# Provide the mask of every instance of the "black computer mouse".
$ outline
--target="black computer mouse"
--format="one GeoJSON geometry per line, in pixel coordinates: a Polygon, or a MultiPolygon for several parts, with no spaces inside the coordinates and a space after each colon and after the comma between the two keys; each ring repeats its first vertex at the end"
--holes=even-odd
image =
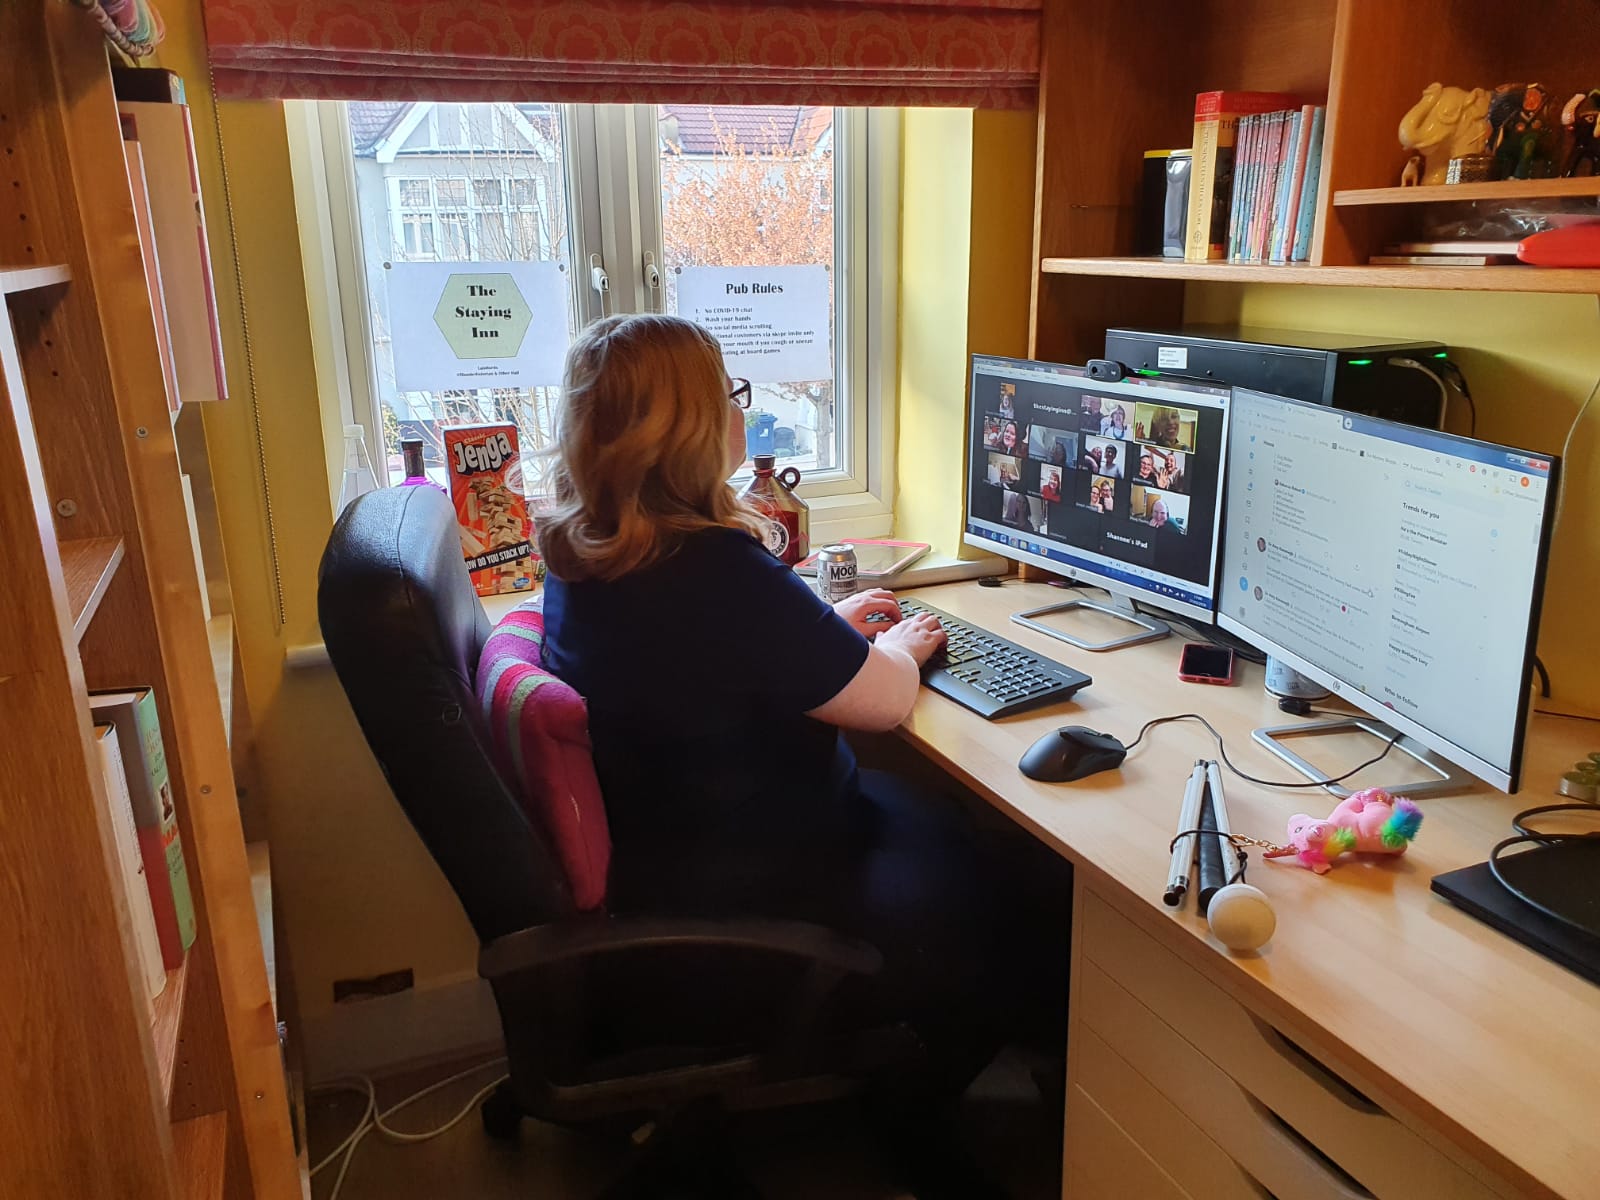
{"type": "Polygon", "coordinates": [[[1019,769],[1029,778],[1045,782],[1071,782],[1104,771],[1118,768],[1127,756],[1127,749],[1116,737],[1080,726],[1067,726],[1045,735],[1026,751],[1019,761],[1019,769]]]}

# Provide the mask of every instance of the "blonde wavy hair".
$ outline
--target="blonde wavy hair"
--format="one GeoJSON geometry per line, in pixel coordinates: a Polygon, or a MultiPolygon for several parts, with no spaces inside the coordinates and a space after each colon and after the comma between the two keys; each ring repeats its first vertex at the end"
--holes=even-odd
{"type": "Polygon", "coordinates": [[[765,525],[759,515],[737,497],[727,482],[729,409],[728,383],[718,341],[698,324],[672,315],[638,315],[605,317],[582,330],[567,354],[550,479],[554,504],[538,517],[540,548],[551,572],[565,580],[615,580],[669,556],[688,533],[716,526],[742,530],[760,539],[765,525]]]}

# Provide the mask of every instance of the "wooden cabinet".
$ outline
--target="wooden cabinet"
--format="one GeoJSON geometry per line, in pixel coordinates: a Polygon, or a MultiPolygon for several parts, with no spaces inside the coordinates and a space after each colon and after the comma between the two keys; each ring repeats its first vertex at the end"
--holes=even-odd
{"type": "MultiPolygon", "coordinates": [[[[1333,1072],[1127,919],[1091,889],[1079,888],[1071,1015],[1066,1179],[1082,1178],[1103,1148],[1073,1132],[1107,1119],[1184,1194],[1202,1200],[1410,1200],[1419,1196],[1483,1200],[1517,1194],[1483,1168],[1423,1135],[1423,1122],[1387,1110],[1370,1098],[1371,1087],[1333,1072]]],[[[1110,1194],[1068,1190],[1068,1197],[1110,1194]]]]}
{"type": "Polygon", "coordinates": [[[76,5],[49,3],[0,5],[0,258],[6,313],[0,324],[0,841],[0,963],[0,1075],[8,1099],[0,1112],[0,1195],[38,1197],[300,1197],[277,1031],[254,909],[221,695],[201,597],[176,445],[103,41],[96,25],[76,5]],[[197,939],[151,1009],[139,974],[127,892],[115,855],[112,821],[91,739],[88,690],[137,686],[154,689],[197,916],[197,939]]]}
{"type": "Polygon", "coordinates": [[[1409,226],[1420,202],[1491,197],[1600,196],[1600,178],[1490,183],[1469,188],[1404,190],[1396,186],[1405,158],[1396,138],[1400,119],[1431,81],[1471,86],[1536,80],[1571,93],[1600,79],[1600,59],[1573,46],[1595,30],[1590,0],[1554,0],[1533,16],[1512,14],[1492,0],[1294,0],[1158,0],[1137,4],[1092,4],[1066,0],[1046,6],[1042,70],[1032,353],[1039,359],[1080,362],[1103,351],[1103,329],[1111,324],[1168,325],[1180,324],[1185,281],[1229,281],[1497,291],[1600,292],[1600,270],[1369,266],[1368,257],[1409,226]],[[1213,89],[1282,91],[1328,105],[1323,175],[1311,262],[1291,265],[1191,264],[1169,259],[1132,257],[1142,151],[1190,145],[1194,94],[1213,89]]]}

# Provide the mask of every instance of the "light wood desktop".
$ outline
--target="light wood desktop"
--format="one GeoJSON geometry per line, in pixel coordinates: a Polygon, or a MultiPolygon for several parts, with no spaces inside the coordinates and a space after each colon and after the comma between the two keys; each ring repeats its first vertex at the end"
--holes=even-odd
{"type": "MultiPolygon", "coordinates": [[[[1600,1197],[1600,1118],[1593,1091],[1600,1074],[1600,989],[1469,917],[1428,891],[1434,874],[1483,861],[1520,809],[1552,801],[1560,773],[1600,743],[1600,725],[1546,715],[1532,718],[1519,795],[1507,796],[1487,788],[1424,800],[1421,834],[1404,857],[1342,863],[1326,876],[1252,853],[1248,878],[1271,898],[1279,922],[1274,938],[1258,955],[1232,956],[1212,938],[1192,902],[1171,910],[1160,902],[1184,783],[1196,759],[1218,757],[1214,740],[1196,721],[1159,726],[1114,770],[1071,784],[1034,783],[1019,772],[1016,760],[1039,736],[1063,724],[1082,724],[1130,742],[1150,717],[1201,712],[1224,734],[1232,761],[1249,774],[1286,781],[1293,773],[1250,741],[1253,728],[1290,722],[1262,687],[1262,668],[1242,662],[1232,687],[1188,684],[1175,677],[1183,636],[1104,654],[1086,652],[1012,624],[1009,615],[1061,597],[1058,588],[1010,579],[998,590],[964,582],[907,593],[1095,677],[1072,701],[997,722],[988,722],[925,689],[899,734],[911,745],[1074,863],[1076,877],[1065,1193],[1071,1197],[1391,1197],[1600,1197]]],[[[1293,813],[1327,814],[1336,801],[1321,789],[1271,790],[1223,774],[1234,832],[1280,840],[1293,813]]],[[[1349,735],[1306,755],[1337,774],[1383,748],[1366,735],[1349,735]]],[[[1397,752],[1351,785],[1392,784],[1409,760],[1397,752]]]]}

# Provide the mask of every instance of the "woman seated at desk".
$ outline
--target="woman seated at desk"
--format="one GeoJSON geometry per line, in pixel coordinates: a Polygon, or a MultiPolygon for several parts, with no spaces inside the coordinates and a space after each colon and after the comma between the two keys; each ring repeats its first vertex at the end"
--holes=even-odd
{"type": "MultiPolygon", "coordinates": [[[[908,715],[917,697],[921,667],[945,642],[937,621],[926,615],[902,621],[894,597],[881,590],[857,594],[832,609],[762,546],[764,519],[738,499],[726,481],[744,459],[744,392],[733,390],[715,338],[694,323],[668,315],[603,318],[579,335],[568,356],[552,477],[555,506],[539,523],[547,566],[545,662],[588,700],[594,757],[613,835],[613,887],[653,907],[718,915],[737,912],[815,921],[872,941],[886,957],[883,971],[850,998],[861,1012],[910,1021],[933,1061],[929,1072],[880,1096],[874,1109],[922,1182],[919,1197],[991,1195],[951,1154],[941,1115],[1012,1033],[1027,971],[1053,959],[1065,965],[1067,929],[1030,921],[1020,905],[1003,903],[1010,881],[976,861],[973,836],[944,819],[941,802],[879,772],[860,772],[838,729],[889,731],[908,715]]],[[[1064,1015],[1064,992],[1043,1002],[1064,1015]]]]}

